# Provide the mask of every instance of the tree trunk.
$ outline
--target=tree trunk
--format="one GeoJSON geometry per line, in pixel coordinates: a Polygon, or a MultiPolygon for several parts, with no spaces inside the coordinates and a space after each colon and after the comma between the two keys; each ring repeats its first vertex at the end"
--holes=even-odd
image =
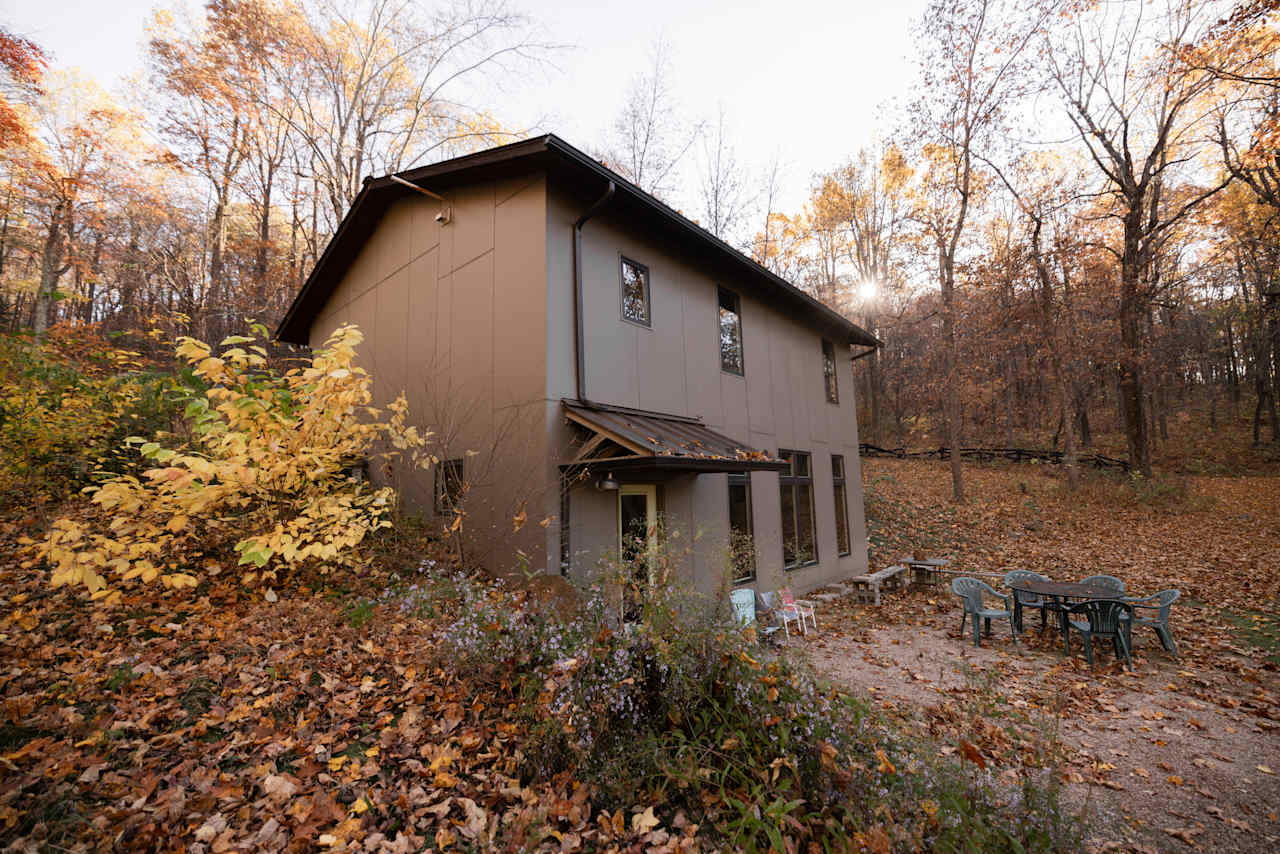
{"type": "Polygon", "coordinates": [[[53,208],[42,252],[41,273],[35,301],[35,310],[32,325],[34,333],[42,336],[50,326],[55,293],[57,284],[64,270],[62,266],[63,252],[62,235],[67,204],[65,199],[58,199],[53,208]]]}
{"type": "Polygon", "coordinates": [[[1121,337],[1121,350],[1118,370],[1120,401],[1128,447],[1131,468],[1146,477],[1151,477],[1150,440],[1144,402],[1145,395],[1142,375],[1143,335],[1142,325],[1146,315],[1146,303],[1142,291],[1144,267],[1140,243],[1143,206],[1140,199],[1130,201],[1130,211],[1124,219],[1124,249],[1121,265],[1121,290],[1119,306],[1119,318],[1121,337]]]}
{"type": "Polygon", "coordinates": [[[954,283],[954,260],[941,252],[944,335],[947,357],[947,366],[945,398],[947,442],[950,447],[950,462],[954,502],[961,503],[965,501],[960,451],[961,435],[961,409],[957,385],[958,363],[958,350],[955,332],[954,283]]]}

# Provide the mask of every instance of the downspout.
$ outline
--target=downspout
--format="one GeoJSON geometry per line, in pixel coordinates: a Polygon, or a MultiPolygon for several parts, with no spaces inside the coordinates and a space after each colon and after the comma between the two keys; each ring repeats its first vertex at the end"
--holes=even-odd
{"type": "Polygon", "coordinates": [[[601,197],[573,224],[573,272],[575,343],[575,379],[577,400],[584,404],[592,403],[585,395],[584,363],[585,357],[584,319],[581,261],[581,230],[585,223],[599,212],[608,202],[616,191],[616,183],[610,179],[608,186],[601,197]]]}

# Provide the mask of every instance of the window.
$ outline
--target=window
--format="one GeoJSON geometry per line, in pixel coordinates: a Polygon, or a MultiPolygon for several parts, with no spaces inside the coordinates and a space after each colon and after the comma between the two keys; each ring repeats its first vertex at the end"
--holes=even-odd
{"type": "Polygon", "coordinates": [[[740,311],[740,301],[738,295],[723,288],[718,289],[719,317],[719,332],[721,367],[723,371],[739,375],[744,375],[744,363],[740,311]]]}
{"type": "Polygon", "coordinates": [[[832,342],[822,339],[823,374],[827,401],[835,404],[839,403],[838,385],[835,350],[832,342]]]}
{"type": "Polygon", "coordinates": [[[622,316],[625,320],[646,326],[651,326],[650,308],[649,270],[645,267],[624,257],[621,260],[621,306],[622,316]]]}
{"type": "Polygon", "coordinates": [[[435,509],[437,513],[451,512],[459,507],[465,494],[464,467],[464,460],[459,458],[441,461],[436,468],[434,489],[435,499],[435,509]]]}
{"type": "Polygon", "coordinates": [[[734,584],[755,580],[756,575],[752,520],[752,508],[750,478],[749,474],[731,473],[728,477],[729,523],[729,558],[734,584]]]}
{"type": "Polygon", "coordinates": [[[789,463],[789,469],[780,474],[781,508],[784,567],[789,570],[818,562],[815,541],[811,463],[809,453],[779,449],[778,456],[789,463]]]}
{"type": "Polygon", "coordinates": [[[837,546],[838,554],[842,556],[850,554],[851,550],[847,510],[846,482],[845,478],[844,459],[843,455],[832,455],[832,461],[834,504],[836,523],[837,546]]]}

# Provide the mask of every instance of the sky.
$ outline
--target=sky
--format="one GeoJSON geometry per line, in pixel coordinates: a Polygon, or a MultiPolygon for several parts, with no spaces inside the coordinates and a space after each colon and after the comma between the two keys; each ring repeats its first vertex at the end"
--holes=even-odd
{"type": "MultiPolygon", "coordinates": [[[[513,5],[535,18],[543,39],[561,46],[547,65],[510,87],[484,95],[498,118],[511,125],[554,131],[579,148],[592,149],[602,141],[635,74],[648,68],[651,45],[661,36],[671,45],[678,101],[688,119],[712,119],[723,104],[739,160],[762,170],[777,155],[783,165],[783,210],[797,210],[806,199],[811,176],[834,167],[887,130],[886,105],[907,95],[915,70],[911,56],[910,27],[923,8],[923,0],[793,0],[771,4],[701,0],[558,0],[513,0],[513,5]]],[[[157,0],[0,0],[0,23],[34,40],[52,54],[54,67],[80,67],[109,89],[120,90],[141,69],[144,26],[157,0]]],[[[688,195],[673,202],[691,204],[692,186],[688,195]]],[[[695,175],[686,169],[686,185],[695,175]]]]}

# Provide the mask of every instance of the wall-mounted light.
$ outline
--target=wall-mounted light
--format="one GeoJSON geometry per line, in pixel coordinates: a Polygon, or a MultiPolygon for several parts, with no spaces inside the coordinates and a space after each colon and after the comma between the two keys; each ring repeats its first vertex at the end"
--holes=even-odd
{"type": "Polygon", "coordinates": [[[605,477],[597,481],[596,487],[602,491],[617,491],[619,488],[619,483],[613,478],[612,473],[607,473],[605,477]]]}

